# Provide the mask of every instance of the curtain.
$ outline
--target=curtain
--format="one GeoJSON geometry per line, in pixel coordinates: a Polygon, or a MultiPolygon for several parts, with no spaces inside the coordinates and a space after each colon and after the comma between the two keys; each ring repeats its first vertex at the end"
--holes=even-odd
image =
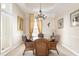
{"type": "Polygon", "coordinates": [[[42,18],[39,18],[38,21],[38,29],[39,33],[42,33],[42,18]]]}
{"type": "Polygon", "coordinates": [[[32,34],[34,25],[34,14],[30,14],[29,17],[29,34],[30,40],[32,38],[32,34]]]}

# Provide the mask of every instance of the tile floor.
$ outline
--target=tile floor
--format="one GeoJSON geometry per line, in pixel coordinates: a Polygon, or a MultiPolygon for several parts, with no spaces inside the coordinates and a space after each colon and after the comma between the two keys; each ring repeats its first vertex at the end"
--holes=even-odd
{"type": "MultiPolygon", "coordinates": [[[[49,56],[68,56],[73,56],[73,54],[63,47],[58,45],[58,47],[59,55],[57,53],[55,50],[51,50],[49,54],[49,56]]],[[[7,54],[6,56],[23,56],[22,54],[23,54],[24,48],[24,44],[21,45],[12,51],[7,54]]],[[[35,56],[33,54],[33,51],[26,51],[25,55],[24,56],[35,56]]]]}

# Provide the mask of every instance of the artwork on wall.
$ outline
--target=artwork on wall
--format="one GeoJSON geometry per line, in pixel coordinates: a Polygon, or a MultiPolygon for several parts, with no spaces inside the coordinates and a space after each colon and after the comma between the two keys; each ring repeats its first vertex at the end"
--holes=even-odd
{"type": "Polygon", "coordinates": [[[62,18],[58,20],[58,28],[60,29],[64,27],[63,18],[62,18]]]}
{"type": "Polygon", "coordinates": [[[23,31],[23,17],[17,16],[17,29],[23,31]]]}
{"type": "Polygon", "coordinates": [[[79,26],[79,9],[75,11],[71,13],[70,14],[70,18],[71,26],[79,26]]]}

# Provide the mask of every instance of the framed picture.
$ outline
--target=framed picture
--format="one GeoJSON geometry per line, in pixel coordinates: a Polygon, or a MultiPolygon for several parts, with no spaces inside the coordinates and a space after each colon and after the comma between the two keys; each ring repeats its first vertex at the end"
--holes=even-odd
{"type": "Polygon", "coordinates": [[[17,16],[17,29],[23,31],[23,17],[17,16]]]}
{"type": "Polygon", "coordinates": [[[63,18],[62,18],[58,20],[58,28],[60,29],[64,27],[63,18]]]}
{"type": "Polygon", "coordinates": [[[70,14],[70,18],[71,26],[79,26],[79,9],[75,11],[71,13],[70,14]]]}

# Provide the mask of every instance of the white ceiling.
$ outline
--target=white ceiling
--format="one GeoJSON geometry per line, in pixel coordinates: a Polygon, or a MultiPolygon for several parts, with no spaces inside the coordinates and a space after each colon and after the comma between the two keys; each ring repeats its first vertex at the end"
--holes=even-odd
{"type": "MultiPolygon", "coordinates": [[[[42,3],[41,5],[43,14],[45,14],[53,17],[54,16],[60,16],[64,14],[72,9],[75,9],[73,8],[79,5],[78,3],[42,3]]],[[[40,8],[40,4],[38,3],[19,3],[17,4],[20,9],[25,13],[38,13],[40,8]]]]}
{"type": "MultiPolygon", "coordinates": [[[[38,13],[40,8],[40,3],[27,3],[23,4],[17,4],[24,12],[25,14],[27,11],[31,13],[31,12],[34,13],[38,13]]],[[[41,5],[41,9],[43,13],[47,13],[48,12],[54,8],[55,4],[51,3],[50,4],[48,3],[44,3],[46,4],[42,3],[41,5]]]]}

